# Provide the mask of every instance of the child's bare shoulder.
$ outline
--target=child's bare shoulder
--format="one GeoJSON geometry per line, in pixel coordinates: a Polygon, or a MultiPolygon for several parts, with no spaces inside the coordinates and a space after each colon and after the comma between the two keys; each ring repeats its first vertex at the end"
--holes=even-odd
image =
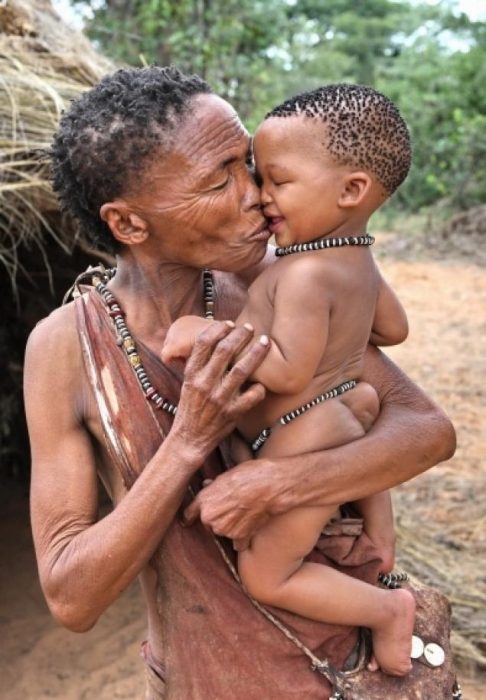
{"type": "Polygon", "coordinates": [[[320,252],[305,252],[291,255],[279,259],[274,267],[278,282],[278,285],[298,285],[306,288],[318,286],[320,288],[326,288],[329,284],[329,275],[333,275],[336,268],[335,263],[331,262],[325,255],[321,255],[320,252]]]}

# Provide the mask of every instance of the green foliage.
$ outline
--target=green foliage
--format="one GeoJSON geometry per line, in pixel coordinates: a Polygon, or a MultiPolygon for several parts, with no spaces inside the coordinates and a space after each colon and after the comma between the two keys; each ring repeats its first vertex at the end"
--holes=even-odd
{"type": "Polygon", "coordinates": [[[287,17],[282,3],[278,0],[179,0],[175,3],[168,0],[107,0],[103,3],[78,0],[77,5],[91,6],[92,20],[88,23],[87,32],[107,54],[120,61],[135,65],[142,63],[176,64],[185,71],[195,72],[208,80],[215,91],[229,98],[244,118],[248,117],[263,91],[269,89],[271,78],[269,69],[273,63],[280,63],[275,56],[272,60],[268,54],[270,47],[277,46],[281,37],[287,29],[287,17]]]}
{"type": "Polygon", "coordinates": [[[486,80],[485,49],[474,43],[471,33],[469,50],[452,52],[438,40],[437,36],[426,35],[418,38],[402,50],[396,61],[380,74],[375,85],[398,104],[411,129],[414,147],[413,165],[408,180],[396,195],[396,203],[408,210],[416,210],[445,198],[453,209],[465,208],[486,200],[486,175],[484,163],[486,144],[486,99],[480,85],[486,80]]]}
{"type": "Polygon", "coordinates": [[[486,200],[485,151],[486,147],[486,22],[471,22],[466,15],[458,13],[452,0],[433,5],[417,0],[369,0],[357,3],[352,0],[171,0],[72,0],[79,6],[90,9],[92,17],[86,30],[104,52],[117,60],[135,65],[142,63],[177,64],[186,71],[194,71],[205,77],[216,91],[233,103],[250,129],[254,129],[267,110],[290,95],[331,82],[357,82],[375,86],[396,102],[410,126],[414,144],[414,163],[409,178],[392,200],[392,207],[398,210],[416,211],[445,199],[452,209],[464,208],[486,200]]]}

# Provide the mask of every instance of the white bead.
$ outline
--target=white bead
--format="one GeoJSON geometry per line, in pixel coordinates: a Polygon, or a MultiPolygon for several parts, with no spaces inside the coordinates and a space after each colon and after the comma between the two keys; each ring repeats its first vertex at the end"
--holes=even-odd
{"type": "Polygon", "coordinates": [[[411,658],[416,659],[420,658],[423,654],[424,650],[424,644],[421,638],[415,635],[412,636],[411,658]]]}
{"type": "Polygon", "coordinates": [[[423,653],[426,660],[431,666],[436,667],[440,666],[444,663],[445,659],[445,653],[442,647],[435,643],[428,643],[425,647],[423,653]]]}

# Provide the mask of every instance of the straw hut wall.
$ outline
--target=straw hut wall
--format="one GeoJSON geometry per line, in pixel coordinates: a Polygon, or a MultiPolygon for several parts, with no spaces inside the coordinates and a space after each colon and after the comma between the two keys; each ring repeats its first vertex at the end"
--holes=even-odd
{"type": "Polygon", "coordinates": [[[107,60],[98,54],[84,36],[66,26],[54,10],[50,0],[7,0],[0,4],[0,350],[7,366],[0,376],[0,475],[15,473],[27,478],[28,455],[21,397],[23,353],[28,333],[35,323],[59,304],[63,291],[69,287],[75,274],[92,262],[93,251],[80,239],[72,222],[61,216],[49,180],[49,165],[46,154],[61,113],[70,101],[115,67],[107,60]]]}

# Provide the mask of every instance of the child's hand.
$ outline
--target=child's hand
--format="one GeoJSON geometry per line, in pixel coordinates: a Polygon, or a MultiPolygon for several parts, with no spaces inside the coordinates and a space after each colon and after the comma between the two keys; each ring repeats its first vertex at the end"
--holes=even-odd
{"type": "Polygon", "coordinates": [[[197,336],[213,321],[196,316],[183,316],[176,320],[170,327],[167,333],[161,352],[161,358],[164,363],[170,362],[170,360],[178,358],[186,359],[190,356],[197,336]]]}

